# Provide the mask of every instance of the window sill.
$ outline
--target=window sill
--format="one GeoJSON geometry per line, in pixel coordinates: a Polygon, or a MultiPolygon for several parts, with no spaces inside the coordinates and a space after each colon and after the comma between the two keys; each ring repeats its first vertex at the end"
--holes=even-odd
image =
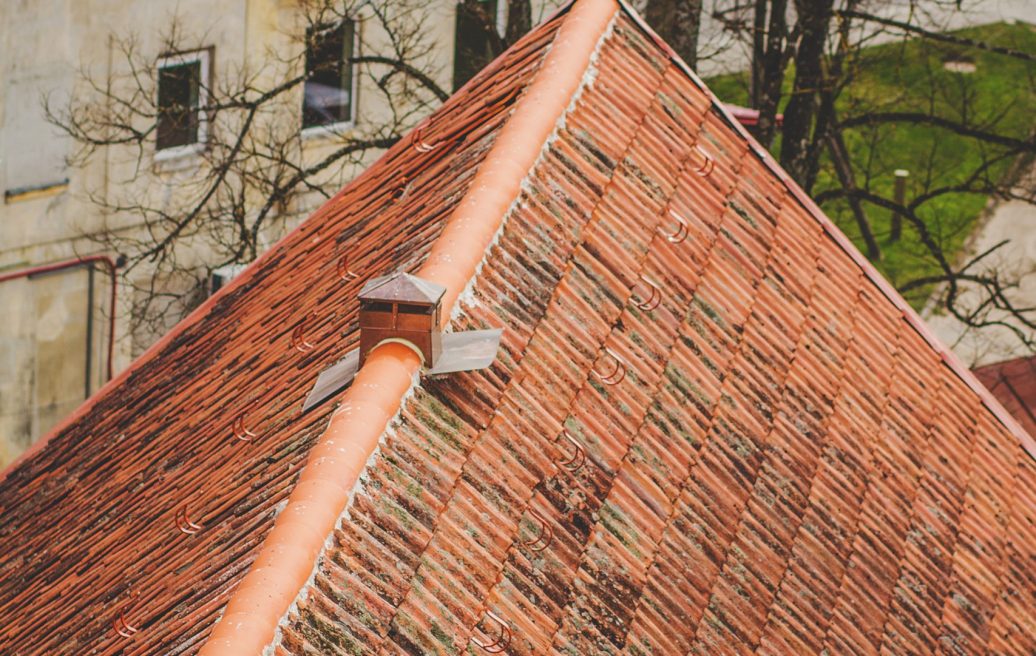
{"type": "Polygon", "coordinates": [[[344,121],[325,125],[307,127],[302,129],[300,133],[301,138],[303,142],[348,137],[355,127],[354,121],[344,121]]]}
{"type": "Polygon", "coordinates": [[[154,156],[156,162],[173,160],[198,154],[204,151],[206,144],[202,142],[196,142],[189,144],[156,150],[154,156]]]}
{"type": "Polygon", "coordinates": [[[153,160],[158,169],[172,171],[183,169],[195,164],[198,156],[205,151],[206,144],[201,142],[159,150],[154,151],[153,160]]]}

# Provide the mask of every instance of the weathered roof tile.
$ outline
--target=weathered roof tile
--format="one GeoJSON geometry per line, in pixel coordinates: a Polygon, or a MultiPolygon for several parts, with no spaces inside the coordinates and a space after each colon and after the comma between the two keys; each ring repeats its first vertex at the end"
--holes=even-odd
{"type": "MultiPolygon", "coordinates": [[[[275,653],[479,653],[474,639],[514,654],[899,652],[1032,653],[1036,646],[1031,600],[1036,590],[1036,466],[1025,436],[919,328],[917,322],[797,189],[788,186],[694,77],[623,7],[600,41],[580,88],[523,183],[453,322],[454,328],[505,327],[499,358],[489,369],[420,382],[378,444],[306,587],[280,624],[275,653]]],[[[15,621],[0,640],[13,654],[37,648],[116,651],[127,643],[104,629],[121,614],[136,627],[133,648],[194,652],[253,556],[327,418],[327,410],[299,420],[296,401],[330,352],[329,335],[346,330],[345,346],[355,345],[354,283],[344,288],[337,278],[343,252],[358,280],[422,262],[530,80],[555,73],[537,65],[559,27],[590,30],[564,11],[532,34],[429,120],[422,139],[453,144],[427,157],[401,144],[141,366],[119,409],[105,396],[5,481],[0,500],[19,504],[0,537],[14,554],[1,564],[0,611],[15,621]],[[302,360],[283,345],[302,314],[321,346],[302,360]],[[206,530],[187,537],[175,532],[174,514],[185,505],[206,530]],[[60,591],[85,583],[97,591],[56,612],[60,591]],[[212,362],[190,381],[167,373],[189,362],[212,362]],[[249,444],[232,437],[238,418],[257,437],[249,444]],[[302,248],[307,256],[285,272],[277,265],[302,248]],[[385,189],[404,177],[410,189],[400,199],[385,189]],[[168,590],[186,581],[192,586],[173,603],[168,590]],[[71,525],[54,515],[79,509],[71,525]]]]}

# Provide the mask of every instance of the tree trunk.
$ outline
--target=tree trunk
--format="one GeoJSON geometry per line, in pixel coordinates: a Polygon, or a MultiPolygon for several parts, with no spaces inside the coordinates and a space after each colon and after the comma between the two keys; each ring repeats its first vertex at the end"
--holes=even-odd
{"type": "Polygon", "coordinates": [[[757,109],[760,105],[763,87],[763,64],[765,60],[767,44],[767,9],[769,5],[768,0],[755,0],[753,22],[752,45],[752,60],[750,72],[750,106],[757,109]]]}
{"type": "MultiPolygon", "coordinates": [[[[817,176],[819,171],[821,156],[835,129],[835,103],[837,96],[834,87],[835,83],[833,77],[827,77],[822,84],[825,88],[819,92],[818,106],[809,146],[802,155],[802,173],[798,181],[803,190],[812,195],[817,176]]],[[[850,164],[847,158],[845,164],[850,164]]]]}
{"type": "Polygon", "coordinates": [[[503,40],[497,31],[495,12],[489,12],[484,5],[477,0],[464,0],[456,5],[453,89],[457,90],[496,57],[505,49],[503,40]]]}
{"type": "Polygon", "coordinates": [[[648,0],[644,14],[646,21],[676,52],[692,69],[696,67],[702,0],[648,0]]]}
{"type": "MultiPolygon", "coordinates": [[[[821,155],[830,138],[834,135],[841,147],[841,152],[845,157],[844,162],[850,175],[852,170],[840,129],[837,125],[836,103],[841,90],[850,80],[852,72],[843,73],[843,64],[849,53],[850,32],[851,20],[843,18],[838,23],[838,46],[836,51],[827,62],[827,69],[817,91],[819,95],[819,108],[817,114],[810,148],[806,156],[805,173],[800,183],[806,192],[812,194],[820,166],[821,155]]],[[[851,11],[856,5],[858,0],[846,0],[846,5],[851,11]]]]}
{"type": "Polygon", "coordinates": [[[832,14],[833,0],[795,0],[801,37],[795,58],[796,66],[795,79],[791,98],[785,110],[782,135],[781,163],[790,176],[800,184],[807,183],[814,121],[817,105],[817,97],[824,83],[823,65],[824,47],[832,14]]]}
{"type": "Polygon", "coordinates": [[[754,131],[756,137],[764,147],[769,148],[772,144],[776,131],[776,116],[782,93],[782,88],[787,61],[787,26],[786,22],[787,0],[759,0],[756,5],[756,25],[768,25],[764,36],[765,46],[761,48],[754,48],[752,67],[754,79],[758,78],[758,87],[753,90],[753,107],[759,110],[759,119],[754,131]],[[769,5],[769,17],[767,22],[767,5],[769,5]]]}
{"type": "Polygon", "coordinates": [[[508,0],[508,9],[506,30],[504,39],[506,47],[512,45],[516,42],[532,28],[532,13],[530,0],[508,0]]]}

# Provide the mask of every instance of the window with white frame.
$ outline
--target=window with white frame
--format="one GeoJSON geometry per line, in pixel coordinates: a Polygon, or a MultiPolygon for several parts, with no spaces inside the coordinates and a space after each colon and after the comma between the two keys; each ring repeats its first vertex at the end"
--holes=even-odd
{"type": "Polygon", "coordinates": [[[353,118],[355,95],[355,78],[352,60],[355,47],[356,32],[354,20],[344,20],[338,24],[307,29],[306,66],[302,119],[304,129],[352,122],[353,118]]]}
{"type": "Polygon", "coordinates": [[[158,61],[156,149],[167,152],[193,148],[207,140],[207,117],[205,111],[209,86],[211,53],[208,49],[164,57],[158,61]]]}

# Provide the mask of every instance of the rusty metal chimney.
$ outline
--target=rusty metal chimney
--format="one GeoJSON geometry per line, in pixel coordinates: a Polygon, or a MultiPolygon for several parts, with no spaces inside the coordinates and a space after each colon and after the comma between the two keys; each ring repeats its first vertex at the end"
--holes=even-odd
{"type": "Polygon", "coordinates": [[[502,334],[501,328],[443,333],[441,327],[441,305],[446,289],[442,286],[405,273],[397,273],[370,280],[359,292],[360,347],[349,351],[338,361],[321,371],[303,406],[304,412],[318,406],[351,383],[368,354],[379,345],[386,342],[402,343],[420,353],[423,359],[422,375],[433,376],[487,368],[495,361],[502,334]]]}
{"type": "Polygon", "coordinates": [[[442,349],[440,324],[441,300],[446,290],[441,286],[406,273],[397,273],[369,280],[359,292],[360,360],[361,365],[370,351],[383,342],[400,342],[412,347],[423,355],[425,368],[433,368],[437,362],[442,349]]]}

